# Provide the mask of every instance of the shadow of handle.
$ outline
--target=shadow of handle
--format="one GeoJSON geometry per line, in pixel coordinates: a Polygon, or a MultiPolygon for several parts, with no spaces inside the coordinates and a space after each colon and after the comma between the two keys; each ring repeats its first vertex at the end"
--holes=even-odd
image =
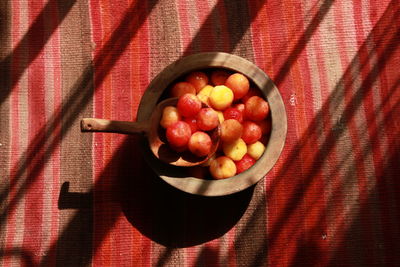
{"type": "Polygon", "coordinates": [[[106,132],[126,134],[146,134],[149,129],[149,122],[139,122],[119,121],[102,119],[94,118],[83,118],[81,121],[81,132],[106,132]]]}
{"type": "Polygon", "coordinates": [[[62,185],[60,192],[58,203],[58,207],[60,210],[67,209],[89,209],[92,207],[93,193],[91,192],[83,193],[73,192],[69,192],[69,187],[70,183],[65,181],[62,185]]]}

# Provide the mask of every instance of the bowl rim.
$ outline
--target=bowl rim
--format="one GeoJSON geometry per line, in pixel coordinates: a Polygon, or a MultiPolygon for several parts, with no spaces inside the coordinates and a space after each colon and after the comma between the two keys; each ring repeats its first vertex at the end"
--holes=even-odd
{"type": "Polygon", "coordinates": [[[172,63],[162,70],[151,82],[147,88],[140,102],[137,115],[137,121],[145,121],[149,119],[151,114],[163,92],[169,85],[180,77],[192,71],[204,69],[217,68],[223,68],[242,73],[246,76],[261,90],[263,95],[269,101],[272,124],[270,138],[263,155],[251,168],[237,175],[226,179],[216,180],[209,180],[193,177],[185,171],[185,167],[177,167],[166,164],[157,159],[150,150],[147,142],[145,139],[141,142],[143,155],[145,159],[159,177],[167,183],[176,188],[187,193],[205,196],[224,196],[242,191],[257,183],[267,175],[276,163],[283,149],[286,140],[287,130],[287,116],[283,100],[276,86],[267,74],[252,62],[239,56],[222,52],[207,52],[193,54],[182,58],[172,63]],[[159,88],[162,83],[163,88],[159,88]]]}

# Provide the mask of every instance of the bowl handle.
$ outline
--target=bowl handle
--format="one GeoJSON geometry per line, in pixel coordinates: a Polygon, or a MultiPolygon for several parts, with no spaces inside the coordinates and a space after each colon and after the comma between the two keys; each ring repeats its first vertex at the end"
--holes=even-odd
{"type": "Polygon", "coordinates": [[[108,132],[112,133],[131,134],[147,134],[149,127],[149,122],[139,122],[119,121],[102,119],[94,118],[83,118],[81,121],[81,132],[108,132]]]}

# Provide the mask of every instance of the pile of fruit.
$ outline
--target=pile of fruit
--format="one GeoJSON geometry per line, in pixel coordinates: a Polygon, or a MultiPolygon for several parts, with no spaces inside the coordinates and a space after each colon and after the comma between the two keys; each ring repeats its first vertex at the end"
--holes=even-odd
{"type": "Polygon", "coordinates": [[[211,156],[209,160],[203,165],[209,172],[214,179],[222,179],[231,177],[248,169],[261,157],[264,152],[271,128],[271,122],[269,114],[269,104],[264,99],[260,91],[253,86],[247,77],[240,73],[233,73],[224,69],[215,69],[207,71],[195,71],[186,75],[184,79],[173,84],[168,92],[170,97],[178,97],[177,106],[169,106],[164,108],[160,124],[166,131],[166,138],[171,148],[178,152],[189,151],[196,156],[201,157],[211,156]],[[212,141],[209,133],[218,126],[220,124],[220,144],[216,153],[212,155],[212,141]]]}

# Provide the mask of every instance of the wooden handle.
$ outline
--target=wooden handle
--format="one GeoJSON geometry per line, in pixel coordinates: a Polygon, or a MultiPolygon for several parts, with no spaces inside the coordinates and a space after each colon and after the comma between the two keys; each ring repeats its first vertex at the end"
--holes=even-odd
{"type": "Polygon", "coordinates": [[[85,118],[81,120],[81,132],[106,132],[126,134],[147,134],[149,127],[149,122],[138,122],[118,121],[102,119],[92,118],[85,118]]]}

